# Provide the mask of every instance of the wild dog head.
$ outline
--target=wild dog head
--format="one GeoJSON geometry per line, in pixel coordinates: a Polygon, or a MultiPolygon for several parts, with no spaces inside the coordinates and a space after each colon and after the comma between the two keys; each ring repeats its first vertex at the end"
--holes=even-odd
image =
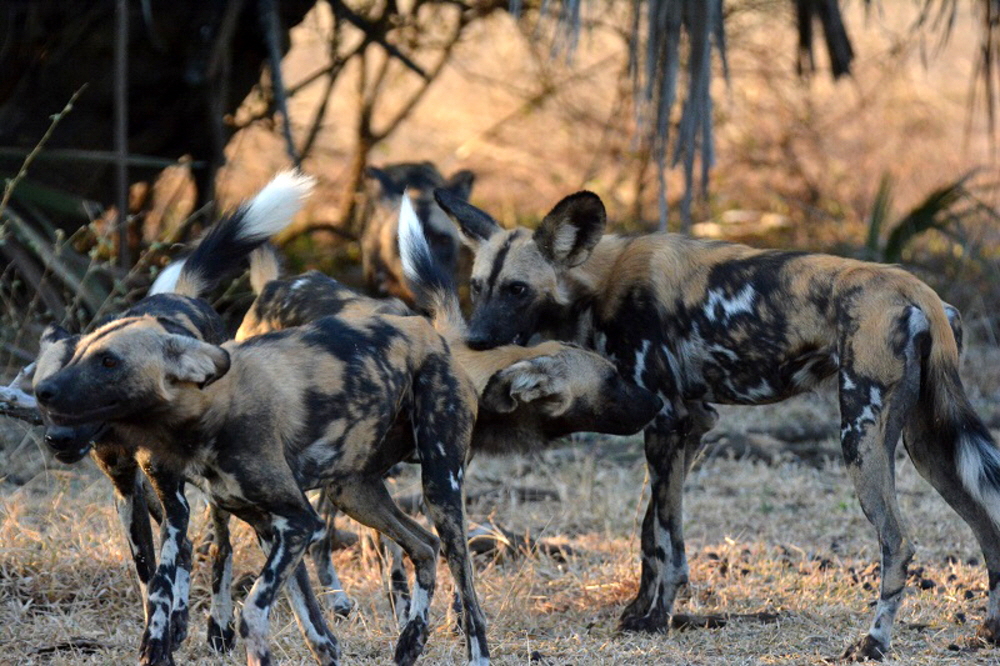
{"type": "MultiPolygon", "coordinates": [[[[89,453],[95,440],[107,429],[103,421],[84,423],[72,426],[59,425],[52,420],[47,409],[41,406],[40,412],[45,430],[44,440],[60,462],[71,464],[79,461],[89,453]]],[[[41,384],[65,366],[73,355],[80,336],[71,334],[60,326],[51,325],[45,329],[40,341],[40,348],[33,377],[33,384],[41,384]]]]}
{"type": "Polygon", "coordinates": [[[586,261],[604,232],[606,216],[603,204],[597,195],[584,191],[566,197],[551,210],[534,232],[523,228],[505,230],[488,214],[442,190],[436,190],[436,200],[458,223],[464,241],[476,253],[469,285],[474,307],[470,320],[468,344],[475,349],[484,349],[510,343],[523,344],[569,301],[564,278],[566,272],[586,261]]]}
{"type": "Polygon", "coordinates": [[[365,279],[374,294],[409,298],[400,267],[396,241],[399,206],[404,193],[411,198],[429,244],[438,263],[452,274],[458,269],[460,245],[457,231],[444,212],[435,202],[433,192],[438,187],[460,201],[468,200],[474,181],[474,173],[462,169],[446,180],[431,162],[416,163],[405,163],[369,168],[367,172],[370,182],[372,212],[366,223],[361,245],[365,279]]]}
{"type": "Polygon", "coordinates": [[[203,388],[224,375],[229,367],[229,354],[220,347],[204,342],[184,332],[172,332],[161,320],[151,316],[135,316],[113,320],[83,337],[66,337],[52,328],[43,335],[43,347],[34,381],[34,392],[44,419],[55,426],[85,429],[103,423],[141,419],[153,413],[174,400],[179,390],[186,388],[203,388]]]}
{"type": "Polygon", "coordinates": [[[612,363],[596,354],[568,344],[549,342],[534,348],[540,355],[516,362],[495,373],[488,381],[481,397],[481,410],[508,415],[517,421],[519,413],[535,415],[545,435],[552,438],[580,431],[625,435],[639,431],[653,419],[662,407],[662,401],[653,393],[625,380],[612,363]]]}

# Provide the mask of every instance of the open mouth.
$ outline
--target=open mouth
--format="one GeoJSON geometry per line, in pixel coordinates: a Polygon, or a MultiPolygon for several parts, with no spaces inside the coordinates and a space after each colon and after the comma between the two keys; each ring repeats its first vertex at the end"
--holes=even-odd
{"type": "Polygon", "coordinates": [[[89,443],[74,451],[68,452],[65,451],[56,453],[53,456],[60,462],[66,464],[73,464],[84,458],[92,448],[90,443],[89,443]]]}
{"type": "Polygon", "coordinates": [[[62,426],[73,426],[104,421],[118,415],[121,411],[121,404],[118,400],[107,405],[90,410],[70,413],[47,409],[46,413],[53,423],[62,426]]]}

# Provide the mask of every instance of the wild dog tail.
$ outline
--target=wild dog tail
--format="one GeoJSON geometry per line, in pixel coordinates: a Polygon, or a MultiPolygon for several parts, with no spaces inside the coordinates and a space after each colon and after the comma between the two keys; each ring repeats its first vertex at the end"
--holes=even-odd
{"type": "Polygon", "coordinates": [[[461,312],[457,289],[452,275],[436,261],[427,242],[422,225],[408,196],[404,195],[401,203],[398,226],[400,257],[406,282],[413,294],[416,309],[431,318],[436,329],[449,341],[465,336],[466,324],[461,312]]]}
{"type": "Polygon", "coordinates": [[[252,290],[256,295],[260,295],[268,282],[278,279],[281,274],[280,262],[275,248],[268,242],[256,248],[251,254],[249,259],[250,265],[249,277],[252,290]]]}
{"type": "Polygon", "coordinates": [[[920,306],[930,320],[932,347],[923,367],[921,386],[921,399],[931,426],[931,436],[937,438],[943,445],[952,447],[957,472],[966,490],[981,502],[996,525],[1000,526],[1000,450],[985,424],[975,411],[963,387],[959,373],[960,342],[955,336],[961,332],[961,324],[954,321],[958,311],[943,305],[935,295],[920,306]]]}
{"type": "Polygon", "coordinates": [[[189,256],[183,260],[172,264],[162,271],[150,289],[149,294],[166,293],[171,292],[187,296],[197,297],[212,289],[226,276],[238,268],[249,254],[263,244],[269,238],[289,225],[313,187],[314,179],[295,171],[287,171],[278,174],[251,200],[242,204],[234,213],[225,217],[210,228],[189,256]]]}

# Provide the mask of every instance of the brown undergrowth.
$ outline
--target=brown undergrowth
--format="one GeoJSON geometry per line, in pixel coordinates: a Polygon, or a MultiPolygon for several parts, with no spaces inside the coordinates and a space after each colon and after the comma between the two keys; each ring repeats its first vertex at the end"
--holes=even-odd
{"type": "MultiPolygon", "coordinates": [[[[686,525],[692,580],[676,609],[689,614],[768,614],[770,621],[736,617],[722,628],[673,631],[667,636],[618,635],[616,618],[637,588],[638,527],[647,491],[639,439],[585,438],[532,457],[483,458],[473,461],[468,489],[481,497],[469,506],[472,519],[489,520],[565,549],[560,555],[477,556],[478,589],[491,622],[489,635],[495,664],[806,664],[831,659],[866,629],[877,593],[877,547],[873,530],[861,512],[843,466],[835,458],[816,468],[776,454],[773,465],[725,456],[704,459],[686,482],[686,525]],[[523,486],[555,490],[541,501],[523,501],[523,486]]],[[[0,664],[108,664],[134,660],[142,627],[139,597],[125,540],[120,534],[107,481],[88,463],[75,467],[55,466],[19,488],[7,485],[0,496],[0,664]]],[[[892,664],[1000,664],[1000,650],[981,648],[971,640],[986,605],[986,574],[972,533],[899,454],[898,479],[900,503],[917,546],[907,597],[897,621],[892,664]]],[[[351,617],[332,626],[343,647],[345,664],[388,663],[396,637],[377,563],[364,547],[356,546],[334,554],[346,588],[358,605],[351,617]]],[[[833,396],[820,392],[767,408],[724,409],[720,428],[751,431],[791,420],[836,420],[833,396]]],[[[208,599],[209,564],[199,559],[194,570],[191,634],[177,655],[179,664],[243,664],[242,645],[232,655],[214,656],[203,639],[208,599]]],[[[463,664],[464,648],[448,610],[452,582],[442,566],[432,612],[433,631],[421,664],[463,664]]],[[[279,664],[314,664],[285,603],[280,603],[272,620],[273,645],[279,664]]],[[[263,561],[249,532],[242,524],[235,529],[237,598],[263,561]]],[[[191,491],[195,509],[191,533],[197,540],[206,528],[202,496],[191,491]]],[[[972,395],[980,405],[996,404],[996,388],[987,381],[972,395]]],[[[419,490],[411,471],[395,482],[401,495],[419,490]]],[[[972,353],[980,367],[997,359],[972,353]]],[[[835,440],[822,443],[835,452],[835,440]]]]}

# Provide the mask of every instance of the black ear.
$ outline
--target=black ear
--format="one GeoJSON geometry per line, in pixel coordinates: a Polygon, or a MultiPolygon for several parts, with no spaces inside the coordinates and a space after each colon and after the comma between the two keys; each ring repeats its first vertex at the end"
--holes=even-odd
{"type": "Polygon", "coordinates": [[[586,260],[604,233],[606,222],[606,212],[601,200],[594,192],[582,191],[568,196],[559,202],[543,220],[533,235],[536,244],[544,257],[554,264],[566,268],[577,266],[586,260]]]}
{"type": "Polygon", "coordinates": [[[502,231],[500,225],[488,214],[472,205],[446,188],[438,188],[434,190],[434,198],[438,204],[458,225],[462,233],[463,241],[474,250],[483,242],[487,240],[493,235],[502,231]]]}
{"type": "Polygon", "coordinates": [[[475,181],[475,175],[472,171],[463,169],[453,174],[442,187],[462,200],[468,201],[475,181]]]}
{"type": "Polygon", "coordinates": [[[366,168],[365,175],[378,183],[379,189],[379,196],[384,197],[397,197],[402,195],[404,191],[404,183],[394,178],[392,174],[387,170],[371,166],[366,168]]]}
{"type": "Polygon", "coordinates": [[[164,359],[167,376],[177,381],[195,383],[202,389],[225,375],[230,366],[230,358],[228,352],[222,348],[182,335],[170,334],[164,344],[164,359]]]}
{"type": "Polygon", "coordinates": [[[541,412],[553,416],[562,413],[569,405],[572,399],[567,386],[565,365],[555,356],[540,356],[534,358],[518,362],[494,374],[490,379],[480,400],[481,406],[498,413],[508,413],[523,405],[537,403],[541,412]]]}

